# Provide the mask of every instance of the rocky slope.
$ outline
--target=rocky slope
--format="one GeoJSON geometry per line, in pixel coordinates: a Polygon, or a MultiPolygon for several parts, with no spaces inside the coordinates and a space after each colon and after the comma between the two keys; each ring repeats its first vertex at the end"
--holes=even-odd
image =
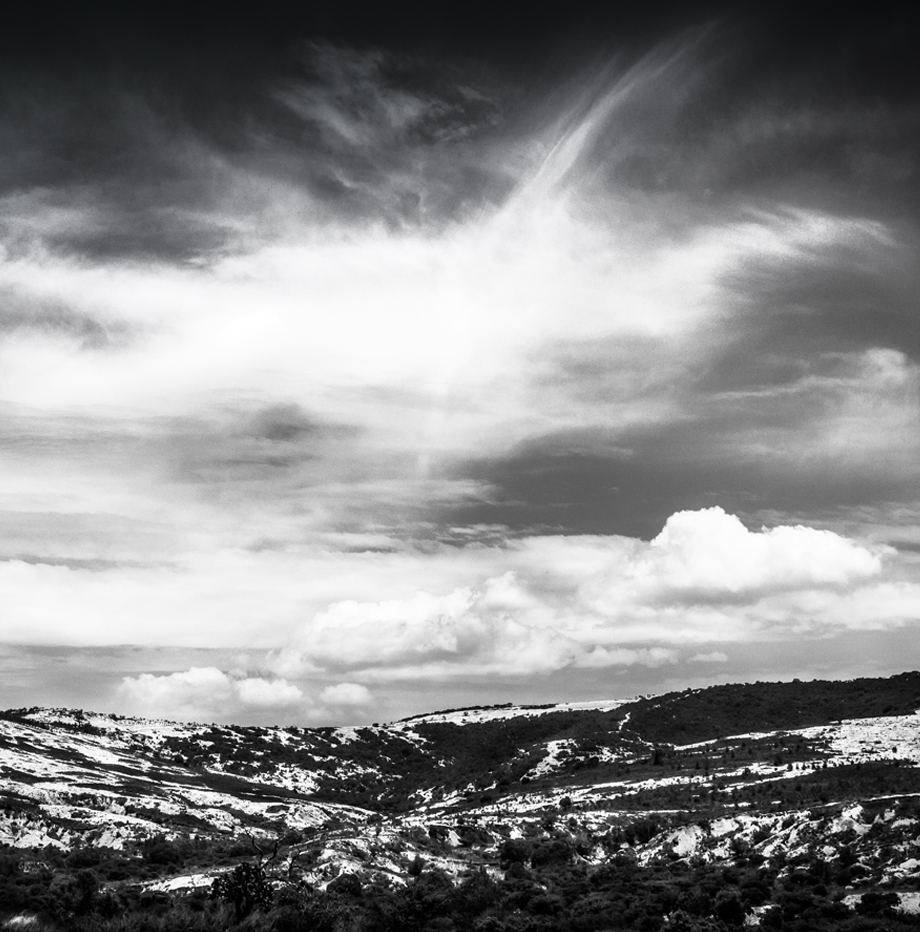
{"type": "Polygon", "coordinates": [[[586,865],[675,863],[724,865],[770,861],[790,875],[816,859],[830,866],[841,892],[857,899],[870,889],[893,892],[902,910],[916,910],[920,886],[920,673],[885,679],[729,686],[620,701],[452,710],[364,728],[266,728],[181,724],[65,710],[34,709],[0,712],[0,843],[39,870],[49,851],[99,864],[103,851],[118,866],[113,883],[142,882],[152,889],[177,890],[204,885],[245,858],[260,857],[280,876],[302,878],[317,888],[348,872],[401,885],[424,863],[456,878],[480,869],[498,876],[513,864],[534,864],[558,851],[586,865]]]}

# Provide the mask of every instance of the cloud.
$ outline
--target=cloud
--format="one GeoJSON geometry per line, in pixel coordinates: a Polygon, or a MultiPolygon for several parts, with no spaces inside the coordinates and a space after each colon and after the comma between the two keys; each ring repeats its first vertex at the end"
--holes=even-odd
{"type": "Polygon", "coordinates": [[[331,683],[318,691],[302,687],[282,677],[270,677],[240,670],[227,672],[214,666],[193,666],[188,669],[167,673],[142,673],[122,677],[106,700],[119,709],[143,716],[182,721],[213,721],[238,723],[277,724],[283,720],[307,724],[343,724],[361,718],[376,699],[367,686],[352,682],[331,683]]]}
{"type": "Polygon", "coordinates": [[[584,656],[579,658],[576,665],[580,667],[623,667],[638,664],[649,667],[656,667],[666,664],[673,664],[677,662],[679,654],[674,650],[660,647],[635,649],[625,648],[610,648],[595,646],[588,651],[584,656]]]}
{"type": "Polygon", "coordinates": [[[334,538],[331,546],[209,550],[213,528],[202,538],[206,551],[156,565],[131,565],[80,549],[80,559],[40,557],[0,559],[7,643],[86,646],[124,644],[247,649],[267,652],[265,662],[277,676],[295,679],[319,671],[375,671],[374,676],[495,674],[532,675],[581,666],[623,665],[663,659],[660,655],[616,653],[714,641],[748,641],[804,630],[825,631],[898,626],[918,615],[920,591],[910,571],[910,557],[886,545],[860,543],[831,531],[787,524],[755,532],[719,508],[674,514],[651,542],[617,535],[536,535],[483,543],[430,542],[424,547],[390,538],[368,542],[356,535],[353,550],[342,549],[349,536],[334,538]]]}
{"type": "Polygon", "coordinates": [[[295,707],[304,700],[303,694],[298,687],[283,680],[268,680],[258,677],[249,677],[233,681],[233,686],[241,704],[245,707],[258,709],[295,707]]]}
{"type": "Polygon", "coordinates": [[[726,663],[729,659],[728,655],[722,651],[713,651],[708,653],[698,653],[688,658],[688,662],[695,663],[726,663]]]}
{"type": "Polygon", "coordinates": [[[635,565],[631,572],[636,581],[646,578],[660,592],[679,599],[695,591],[702,598],[718,599],[720,593],[755,595],[759,593],[830,586],[846,586],[877,575],[881,572],[881,556],[830,532],[799,526],[764,529],[758,533],[748,531],[739,519],[716,507],[706,510],[680,512],[670,517],[659,535],[651,541],[646,560],[635,565]]]}
{"type": "MultiPolygon", "coordinates": [[[[262,156],[229,167],[200,141],[184,152],[190,173],[219,164],[257,201],[272,200],[273,235],[262,237],[260,218],[229,197],[212,208],[240,233],[233,247],[198,264],[79,258],[43,239],[41,248],[10,249],[0,267],[0,285],[16,297],[16,311],[0,341],[0,389],[34,443],[20,442],[16,481],[53,511],[66,487],[71,510],[111,514],[185,534],[186,526],[239,528],[233,547],[260,541],[297,548],[314,528],[424,536],[421,526],[484,524],[643,534],[675,510],[723,501],[739,510],[746,494],[785,495],[805,469],[810,478],[803,496],[819,494],[829,461],[833,489],[860,487],[840,465],[857,459],[846,437],[860,436],[862,474],[896,473],[902,490],[915,480],[916,379],[908,356],[901,357],[902,390],[880,377],[880,347],[851,349],[833,379],[829,360],[811,361],[797,384],[759,393],[727,391],[724,373],[707,390],[700,373],[755,370],[752,360],[773,358],[756,341],[764,296],[757,270],[804,281],[786,302],[795,305],[843,265],[869,268],[880,253],[897,269],[909,264],[883,223],[776,204],[674,216],[670,202],[633,202],[619,186],[584,200],[586,167],[577,159],[537,197],[511,196],[442,230],[411,223],[397,232],[351,219],[331,233],[290,177],[266,183],[262,156]],[[579,473],[595,455],[606,471],[597,482],[624,490],[615,509],[579,473]],[[76,413],[96,441],[92,452],[67,433],[61,412],[76,413]],[[553,459],[538,483],[530,466],[546,450],[553,459]],[[610,520],[625,507],[643,511],[633,523],[610,520]],[[814,264],[828,268],[813,288],[804,280],[814,264]],[[509,477],[520,461],[532,486],[509,477]],[[897,467],[880,466],[897,444],[897,467]],[[656,488],[630,493],[649,476],[656,488]]],[[[306,124],[343,125],[336,144],[373,159],[355,133],[383,134],[401,152],[405,134],[443,97],[377,55],[326,49],[311,80],[287,89],[307,96],[306,124]]],[[[631,71],[629,96],[659,96],[693,60],[654,61],[631,71]]],[[[642,137],[641,112],[626,107],[615,73],[587,120],[625,121],[642,137]]],[[[52,203],[18,203],[20,213],[74,226],[52,203]]],[[[555,136],[542,125],[525,130],[543,153],[555,136]]],[[[509,159],[521,193],[534,166],[509,159]]],[[[383,164],[371,174],[385,187],[396,168],[383,164]]],[[[798,332],[801,314],[780,323],[783,334],[798,332]]],[[[468,157],[489,163],[492,153],[476,149],[468,157]]],[[[889,301],[901,307],[909,281],[889,301]]],[[[421,148],[453,147],[439,137],[421,148]]],[[[782,351],[773,369],[792,364],[782,351]]]]}
{"type": "MultiPolygon", "coordinates": [[[[488,523],[501,521],[518,530],[525,520],[587,533],[602,531],[652,537],[672,513],[719,504],[737,513],[792,512],[812,522],[835,507],[872,507],[884,502],[913,503],[920,471],[920,370],[906,352],[877,346],[856,352],[821,352],[803,357],[759,344],[747,347],[731,364],[738,379],[721,370],[709,385],[641,342],[635,349],[635,360],[626,360],[634,344],[617,342],[574,351],[545,376],[567,392],[578,393],[585,407],[621,413],[647,411],[647,422],[587,426],[575,423],[522,443],[506,454],[478,458],[466,464],[462,473],[490,483],[490,500],[462,506],[450,515],[453,522],[488,523]]],[[[705,354],[699,361],[701,372],[708,366],[705,354]]]]}
{"type": "Polygon", "coordinates": [[[484,73],[458,69],[451,64],[416,55],[382,50],[358,50],[312,42],[304,48],[304,74],[277,86],[272,96],[291,115],[301,122],[296,134],[273,128],[275,145],[300,165],[305,144],[312,150],[305,178],[315,197],[338,212],[363,218],[380,217],[397,226],[438,225],[446,219],[466,215],[501,201],[513,183],[475,142],[502,121],[493,81],[486,84],[484,73]]]}
{"type": "MultiPolygon", "coordinates": [[[[900,626],[909,607],[920,607],[920,586],[899,583],[885,598],[876,598],[877,613],[870,610],[871,594],[895,585],[886,578],[886,563],[896,556],[892,547],[862,545],[833,532],[801,526],[783,526],[753,531],[720,508],[674,514],[651,542],[612,536],[524,537],[485,552],[478,581],[439,594],[419,590],[408,598],[371,602],[339,601],[304,622],[287,650],[276,655],[274,669],[294,675],[298,669],[354,670],[376,680],[495,674],[520,677],[566,669],[672,664],[681,658],[677,645],[722,641],[750,642],[805,631],[900,626]],[[487,575],[486,566],[504,564],[503,575],[487,575]],[[861,608],[842,612],[844,599],[861,608]]],[[[693,661],[721,662],[728,659],[721,650],[691,657],[693,661]]]]}
{"type": "Polygon", "coordinates": [[[570,663],[579,650],[578,645],[549,628],[518,622],[508,611],[523,599],[525,608],[540,610],[531,597],[517,589],[509,577],[488,580],[481,590],[464,587],[438,597],[421,590],[408,599],[361,603],[349,600],[335,603],[302,628],[295,645],[312,662],[331,669],[425,671],[425,675],[484,673],[530,674],[557,669],[570,663]]]}
{"type": "Polygon", "coordinates": [[[324,703],[331,706],[368,706],[372,700],[372,694],[365,686],[353,683],[343,682],[324,688],[320,695],[320,700],[324,703]]]}
{"type": "MultiPolygon", "coordinates": [[[[914,565],[877,542],[910,539],[856,509],[914,507],[920,468],[920,347],[916,341],[917,245],[901,208],[916,196],[916,115],[910,106],[827,99],[817,81],[766,75],[740,42],[716,29],[644,56],[625,56],[548,94],[511,68],[420,54],[307,43],[303,57],[244,63],[228,83],[195,61],[203,95],[140,69],[127,95],[90,69],[70,88],[53,76],[8,84],[0,167],[0,540],[3,638],[18,644],[208,646],[263,651],[276,676],[358,684],[401,678],[539,676],[622,668],[663,669],[715,644],[912,624],[919,596],[914,565]],[[823,516],[842,507],[854,518],[845,529],[823,516]],[[766,532],[752,516],[773,513],[766,532]]],[[[241,709],[284,699],[283,687],[256,674],[210,686],[241,709]]],[[[179,695],[204,674],[162,682],[179,695]]]]}
{"type": "Polygon", "coordinates": [[[161,675],[142,673],[135,677],[124,677],[117,690],[117,700],[121,706],[137,714],[181,720],[214,721],[238,720],[253,713],[297,714],[302,712],[307,701],[298,687],[281,679],[266,680],[260,677],[233,677],[214,667],[193,667],[185,671],[161,675]]]}

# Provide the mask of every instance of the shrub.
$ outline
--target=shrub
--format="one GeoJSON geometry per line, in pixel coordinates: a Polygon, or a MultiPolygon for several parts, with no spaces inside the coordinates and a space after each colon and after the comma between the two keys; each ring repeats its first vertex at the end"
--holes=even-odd
{"type": "Polygon", "coordinates": [[[260,865],[245,863],[236,866],[234,870],[215,879],[211,888],[211,898],[224,901],[233,905],[237,923],[256,909],[269,909],[273,899],[273,889],[264,870],[260,865]]]}
{"type": "Polygon", "coordinates": [[[534,868],[542,867],[552,864],[566,864],[572,861],[574,853],[573,846],[565,840],[557,838],[539,842],[534,848],[531,858],[531,863],[534,868]]]}
{"type": "Polygon", "coordinates": [[[505,869],[511,864],[516,863],[525,863],[529,861],[533,850],[531,843],[524,839],[508,839],[502,843],[499,849],[499,856],[502,864],[505,869]]]}

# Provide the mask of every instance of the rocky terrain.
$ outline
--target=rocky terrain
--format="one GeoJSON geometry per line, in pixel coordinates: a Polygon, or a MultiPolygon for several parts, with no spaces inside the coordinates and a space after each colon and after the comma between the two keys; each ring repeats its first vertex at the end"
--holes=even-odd
{"type": "MultiPolygon", "coordinates": [[[[528,883],[556,899],[544,915],[526,899],[511,911],[556,918],[547,928],[677,928],[685,913],[674,903],[646,907],[647,925],[604,926],[571,918],[584,897],[568,900],[543,873],[556,868],[595,878],[615,869],[673,891],[683,875],[699,879],[734,872],[737,908],[706,906],[686,914],[686,922],[788,926],[806,907],[786,908],[789,896],[805,894],[827,922],[882,914],[887,922],[912,923],[920,897],[920,672],[885,679],[726,686],[627,700],[450,710],[367,727],[303,729],[184,724],[67,710],[23,709],[0,712],[0,920],[24,921],[27,889],[46,891],[74,872],[93,873],[95,902],[129,895],[156,903],[208,892],[220,876],[240,878],[240,865],[254,865],[273,889],[355,897],[361,889],[412,890],[432,875],[459,889],[476,876],[493,884],[528,883]]],[[[493,917],[493,928],[510,928],[507,903],[469,921],[493,917]]]]}

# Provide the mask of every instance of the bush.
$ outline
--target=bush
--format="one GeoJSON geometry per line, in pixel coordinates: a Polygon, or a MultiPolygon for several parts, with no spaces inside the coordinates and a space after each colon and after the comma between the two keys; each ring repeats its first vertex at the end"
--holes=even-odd
{"type": "Polygon", "coordinates": [[[232,871],[214,880],[211,889],[211,898],[227,902],[233,905],[237,923],[257,909],[267,909],[271,907],[273,899],[273,889],[264,870],[260,865],[245,863],[239,865],[232,871]]]}
{"type": "Polygon", "coordinates": [[[744,923],[745,915],[745,910],[737,891],[724,889],[718,892],[714,901],[713,910],[715,916],[727,924],[733,926],[740,926],[744,923]]]}
{"type": "Polygon", "coordinates": [[[327,887],[327,892],[331,894],[343,895],[357,897],[361,895],[362,891],[362,886],[360,878],[355,874],[350,872],[346,872],[341,874],[330,882],[327,887]]]}
{"type": "Polygon", "coordinates": [[[184,859],[181,850],[175,845],[162,839],[145,847],[143,856],[146,862],[153,865],[160,865],[164,866],[181,864],[184,859]]]}
{"type": "Polygon", "coordinates": [[[48,890],[53,912],[63,919],[88,915],[93,909],[99,894],[100,881],[96,873],[88,869],[84,869],[72,874],[62,873],[53,878],[48,890]]]}
{"type": "Polygon", "coordinates": [[[535,846],[531,858],[531,863],[534,868],[556,865],[568,864],[572,861],[574,854],[573,846],[567,841],[563,839],[550,839],[539,843],[535,846]]]}
{"type": "Polygon", "coordinates": [[[457,902],[459,911],[470,916],[476,916],[497,904],[500,898],[500,891],[498,886],[485,870],[481,869],[465,879],[458,887],[456,893],[457,902]]]}
{"type": "Polygon", "coordinates": [[[516,839],[509,839],[503,842],[499,849],[499,857],[502,865],[505,869],[512,864],[517,863],[526,863],[530,860],[533,849],[531,843],[523,839],[520,838],[516,839]]]}
{"type": "Polygon", "coordinates": [[[92,847],[78,847],[68,854],[64,862],[67,867],[74,869],[92,868],[98,866],[103,859],[103,852],[101,849],[92,847]]]}

